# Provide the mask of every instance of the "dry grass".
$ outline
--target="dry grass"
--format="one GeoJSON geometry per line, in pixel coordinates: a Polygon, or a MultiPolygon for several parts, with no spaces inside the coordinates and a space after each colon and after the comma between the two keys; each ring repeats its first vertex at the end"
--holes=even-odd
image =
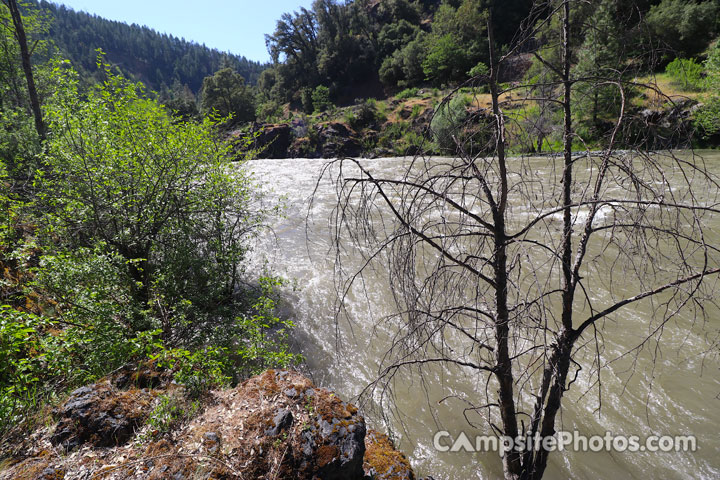
{"type": "Polygon", "coordinates": [[[641,100],[640,105],[652,108],[660,108],[667,103],[668,98],[675,102],[689,99],[698,100],[704,95],[700,92],[686,90],[672,81],[669,75],[663,73],[659,74],[651,75],[637,78],[634,81],[639,84],[644,84],[653,86],[653,88],[640,88],[642,101],[641,100]]]}

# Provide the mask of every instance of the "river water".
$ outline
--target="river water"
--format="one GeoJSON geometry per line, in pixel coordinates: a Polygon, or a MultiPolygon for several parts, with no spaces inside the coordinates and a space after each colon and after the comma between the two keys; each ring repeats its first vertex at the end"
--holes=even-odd
{"type": "MultiPolygon", "coordinates": [[[[333,216],[337,196],[331,173],[320,177],[327,160],[309,159],[255,160],[247,164],[271,202],[284,202],[287,206],[284,216],[275,220],[259,241],[254,254],[254,269],[260,270],[267,267],[290,280],[282,292],[286,300],[283,313],[295,320],[294,348],[305,356],[306,366],[316,382],[337,392],[342,398],[352,400],[378,375],[378,370],[392,336],[393,323],[387,320],[396,309],[383,268],[365,274],[359,288],[349,292],[338,316],[336,252],[331,241],[333,216]]],[[[584,395],[592,379],[581,377],[565,396],[557,428],[587,435],[603,435],[609,431],[616,435],[695,435],[698,449],[694,452],[552,452],[545,478],[588,479],[607,478],[720,479],[720,371],[718,367],[716,337],[720,324],[718,312],[708,307],[708,322],[693,325],[691,319],[680,318],[666,329],[661,350],[656,349],[610,363],[603,369],[601,407],[600,411],[596,388],[584,395]]],[[[470,426],[462,412],[466,406],[461,397],[472,399],[484,387],[481,378],[430,368],[422,378],[408,375],[396,379],[393,390],[394,409],[388,408],[383,415],[376,409],[365,411],[369,425],[392,433],[398,448],[408,456],[418,475],[433,475],[436,480],[502,478],[502,463],[497,453],[439,452],[433,446],[433,435],[443,429],[455,438],[462,432],[469,437],[493,434],[483,421],[470,426]]],[[[643,339],[652,311],[638,307],[623,314],[623,321],[604,324],[603,361],[613,360],[643,339]]],[[[378,175],[400,177],[409,164],[410,158],[365,159],[362,164],[378,175]]],[[[703,152],[706,164],[720,174],[720,153],[703,152]]],[[[360,255],[353,266],[353,247],[339,253],[348,267],[359,267],[360,255]]],[[[720,232],[720,218],[705,226],[720,232]]],[[[608,294],[600,289],[592,294],[599,297],[608,294]]]]}

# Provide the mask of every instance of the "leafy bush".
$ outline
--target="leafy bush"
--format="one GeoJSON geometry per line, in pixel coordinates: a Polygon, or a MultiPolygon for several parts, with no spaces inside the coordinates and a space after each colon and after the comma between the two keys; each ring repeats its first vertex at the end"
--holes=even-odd
{"type": "Polygon", "coordinates": [[[400,121],[396,122],[390,123],[383,129],[377,143],[382,147],[394,149],[396,142],[407,133],[409,129],[409,124],[404,121],[400,121]]]}
{"type": "Polygon", "coordinates": [[[366,101],[360,104],[356,113],[352,113],[345,118],[353,129],[360,129],[370,127],[384,121],[387,118],[378,110],[378,102],[374,99],[367,99],[366,101]]]}
{"type": "Polygon", "coordinates": [[[40,401],[39,397],[38,386],[42,372],[40,357],[38,355],[41,347],[38,332],[40,319],[34,315],[17,311],[4,304],[0,309],[0,432],[16,421],[18,417],[37,405],[40,401]]]}
{"type": "MultiPolygon", "coordinates": [[[[141,88],[113,74],[107,65],[103,65],[104,82],[80,95],[77,75],[64,64],[56,64],[54,80],[57,93],[45,110],[51,129],[44,157],[44,168],[36,179],[32,204],[18,200],[3,189],[0,194],[0,266],[5,275],[11,262],[13,279],[25,274],[26,280],[11,286],[22,303],[0,307],[0,435],[42,404],[70,388],[94,380],[127,363],[149,357],[171,363],[175,377],[193,397],[267,366],[285,366],[299,360],[287,348],[288,330],[293,325],[274,316],[276,278],[262,278],[260,288],[249,288],[242,269],[253,233],[271,211],[250,208],[258,198],[250,181],[238,164],[230,164],[231,146],[216,138],[218,123],[206,119],[199,123],[178,121],[159,103],[144,96],[141,88]]],[[[4,159],[0,161],[0,182],[8,180],[4,159]]]]}
{"type": "Polygon", "coordinates": [[[694,120],[695,128],[702,137],[707,138],[716,135],[720,133],[720,93],[720,52],[720,43],[716,43],[710,50],[707,59],[704,64],[707,75],[705,82],[707,93],[700,108],[694,113],[694,120]]]}
{"type": "Polygon", "coordinates": [[[402,134],[398,140],[393,143],[393,150],[396,155],[413,155],[421,153],[427,150],[432,150],[433,146],[426,141],[425,137],[412,130],[407,130],[402,134]]]}
{"type": "Polygon", "coordinates": [[[706,138],[720,133],[720,99],[715,97],[708,100],[694,115],[694,123],[696,128],[702,137],[706,138]]]}
{"type": "Polygon", "coordinates": [[[259,104],[257,108],[256,114],[257,118],[267,122],[271,122],[281,117],[283,113],[283,106],[278,102],[274,100],[268,100],[264,102],[259,104]]]}
{"type": "Polygon", "coordinates": [[[672,79],[674,84],[681,86],[687,90],[691,90],[698,91],[703,89],[703,66],[699,64],[693,59],[687,59],[675,58],[666,68],[666,72],[672,79]]]}
{"type": "Polygon", "coordinates": [[[489,69],[487,65],[482,62],[480,62],[472,68],[468,73],[469,77],[481,77],[486,75],[489,73],[489,69]]]}
{"type": "Polygon", "coordinates": [[[258,373],[270,367],[279,367],[284,368],[298,363],[303,357],[290,352],[288,345],[289,341],[289,333],[295,325],[291,320],[278,318],[275,313],[277,303],[276,288],[282,285],[283,281],[276,277],[265,276],[260,279],[261,292],[253,306],[250,313],[243,314],[237,318],[237,324],[243,334],[237,337],[236,353],[241,359],[240,363],[246,374],[253,374],[258,373]]]}
{"type": "Polygon", "coordinates": [[[418,118],[421,113],[423,109],[422,105],[418,104],[414,105],[411,111],[410,118],[413,119],[418,118]]]}
{"type": "Polygon", "coordinates": [[[327,86],[319,85],[313,90],[311,95],[312,99],[312,104],[314,112],[321,112],[326,110],[333,105],[330,99],[330,92],[327,86]]]}
{"type": "Polygon", "coordinates": [[[418,88],[412,87],[414,88],[407,88],[398,93],[396,96],[397,99],[406,99],[411,98],[417,96],[418,88]]]}
{"type": "Polygon", "coordinates": [[[454,152],[457,146],[453,137],[459,138],[458,133],[461,129],[468,116],[467,107],[469,103],[469,99],[464,95],[456,95],[449,100],[441,103],[431,121],[431,131],[434,139],[438,144],[440,148],[454,152]]]}
{"type": "MultiPolygon", "coordinates": [[[[217,141],[215,134],[217,124],[209,120],[198,123],[174,121],[158,103],[144,97],[139,87],[115,75],[104,64],[106,80],[90,92],[85,101],[79,101],[76,76],[67,70],[59,71],[61,89],[47,112],[53,132],[46,157],[46,170],[54,173],[39,180],[41,202],[46,212],[42,221],[46,234],[54,239],[51,247],[71,252],[90,246],[98,257],[114,258],[117,285],[123,285],[118,301],[125,315],[112,317],[102,313],[98,318],[122,318],[130,332],[162,328],[165,340],[171,343],[198,344],[205,342],[207,325],[233,319],[239,306],[235,299],[249,240],[268,212],[250,209],[255,196],[251,182],[239,167],[229,171],[231,154],[230,145],[217,141]]],[[[68,263],[82,270],[82,255],[71,255],[68,263]]]]}
{"type": "Polygon", "coordinates": [[[149,427],[149,433],[153,436],[161,435],[171,431],[185,420],[191,418],[197,413],[200,408],[199,401],[196,400],[188,402],[188,400],[178,395],[160,395],[158,404],[149,415],[146,423],[149,427]]]}

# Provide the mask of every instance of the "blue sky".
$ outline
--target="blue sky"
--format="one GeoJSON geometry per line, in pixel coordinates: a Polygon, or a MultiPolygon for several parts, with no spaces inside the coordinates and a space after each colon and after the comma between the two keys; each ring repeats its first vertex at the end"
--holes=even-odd
{"type": "Polygon", "coordinates": [[[271,33],[282,13],[296,11],[302,6],[309,8],[313,0],[191,0],[53,0],[77,11],[84,11],[112,20],[145,25],[162,33],[166,33],[217,49],[245,56],[249,59],[259,61],[270,61],[264,42],[264,35],[271,33]]]}

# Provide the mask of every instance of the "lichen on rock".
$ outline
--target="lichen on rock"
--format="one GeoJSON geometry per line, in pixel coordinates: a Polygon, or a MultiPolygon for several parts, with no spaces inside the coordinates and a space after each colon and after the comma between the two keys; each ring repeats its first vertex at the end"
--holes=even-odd
{"type": "Polygon", "coordinates": [[[45,478],[159,479],[219,479],[356,480],[415,480],[406,458],[394,448],[387,438],[373,431],[367,436],[365,421],[355,406],[342,400],[329,390],[316,386],[306,377],[296,372],[269,370],[231,389],[211,392],[197,415],[163,433],[152,430],[150,418],[157,403],[171,388],[176,396],[179,388],[166,380],[162,383],[151,381],[156,388],[137,388],[137,382],[127,382],[127,372],[121,372],[100,382],[75,390],[57,412],[58,421],[54,428],[35,436],[36,440],[23,457],[13,459],[0,474],[0,480],[45,478]]]}

